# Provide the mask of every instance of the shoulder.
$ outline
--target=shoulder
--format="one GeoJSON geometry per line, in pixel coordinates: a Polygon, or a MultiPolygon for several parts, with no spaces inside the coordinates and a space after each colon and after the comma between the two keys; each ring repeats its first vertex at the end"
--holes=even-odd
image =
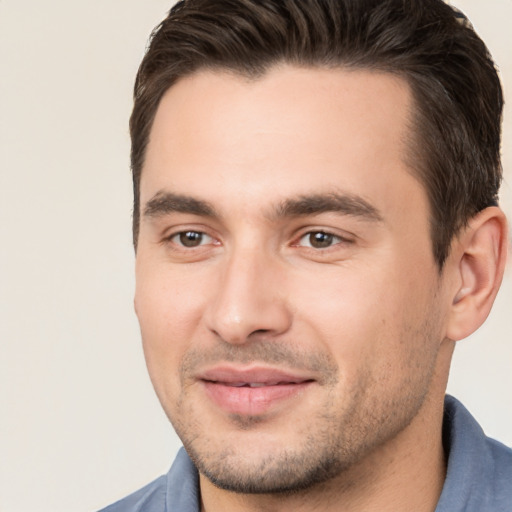
{"type": "Polygon", "coordinates": [[[450,453],[454,458],[460,455],[465,454],[467,458],[482,457],[484,455],[488,462],[492,462],[492,466],[501,472],[512,472],[512,448],[511,448],[496,440],[486,436],[481,427],[476,420],[464,406],[458,400],[448,395],[445,400],[445,413],[444,424],[445,443],[450,453]],[[452,450],[457,453],[451,454],[452,450]]]}
{"type": "Polygon", "coordinates": [[[161,476],[152,482],[137,491],[99,511],[100,512],[165,512],[166,484],[166,476],[161,476]]]}
{"type": "Polygon", "coordinates": [[[508,494],[509,504],[512,504],[512,449],[493,439],[486,438],[486,441],[490,456],[493,461],[494,476],[494,480],[497,486],[501,487],[502,486],[508,489],[508,494]]]}
{"type": "Polygon", "coordinates": [[[485,437],[485,453],[479,458],[475,457],[471,462],[478,470],[480,474],[480,479],[487,484],[474,491],[480,498],[485,505],[485,510],[491,512],[510,512],[512,509],[512,449],[493,439],[485,437]]]}
{"type": "Polygon", "coordinates": [[[445,449],[447,456],[447,473],[444,487],[436,512],[483,512],[510,512],[512,501],[512,450],[501,443],[486,436],[478,423],[460,402],[453,398],[448,396],[445,402],[444,430],[443,434],[445,449]]]}
{"type": "Polygon", "coordinates": [[[144,487],[124,498],[101,510],[98,512],[199,512],[199,493],[198,474],[196,469],[185,450],[181,447],[171,468],[167,474],[158,478],[144,487]]]}

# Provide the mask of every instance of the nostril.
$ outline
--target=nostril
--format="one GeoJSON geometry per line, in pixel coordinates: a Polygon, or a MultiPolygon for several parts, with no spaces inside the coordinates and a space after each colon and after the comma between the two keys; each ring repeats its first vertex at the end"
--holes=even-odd
{"type": "Polygon", "coordinates": [[[265,334],[269,333],[271,331],[268,329],[259,329],[252,332],[251,332],[249,336],[265,334]]]}

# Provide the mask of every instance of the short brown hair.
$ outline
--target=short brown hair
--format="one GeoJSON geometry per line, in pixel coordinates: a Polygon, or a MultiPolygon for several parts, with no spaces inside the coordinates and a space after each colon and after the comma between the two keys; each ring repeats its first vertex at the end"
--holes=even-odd
{"type": "Polygon", "coordinates": [[[395,74],[406,80],[411,88],[416,105],[409,159],[410,166],[427,191],[431,210],[431,233],[434,257],[441,269],[449,251],[452,238],[477,212],[497,203],[502,176],[500,157],[501,118],[503,102],[501,85],[493,62],[485,45],[461,13],[441,0],[185,0],[177,3],[166,18],[153,32],[148,49],[137,74],[134,93],[134,106],[130,122],[132,145],[131,157],[134,191],[133,234],[136,247],[140,218],[140,179],[151,128],[162,95],[179,79],[201,69],[231,70],[251,78],[259,78],[273,65],[284,62],[300,66],[378,70],[395,74]]]}

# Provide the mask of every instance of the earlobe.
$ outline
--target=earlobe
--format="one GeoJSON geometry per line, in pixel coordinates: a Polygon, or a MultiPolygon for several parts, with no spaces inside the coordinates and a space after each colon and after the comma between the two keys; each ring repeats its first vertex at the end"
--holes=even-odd
{"type": "Polygon", "coordinates": [[[506,261],[507,249],[507,224],[506,219],[501,209],[497,207],[489,207],[478,214],[472,219],[454,243],[454,250],[451,257],[455,259],[452,267],[456,273],[455,285],[447,332],[447,337],[455,341],[465,338],[478,329],[488,316],[502,280],[506,261]]]}

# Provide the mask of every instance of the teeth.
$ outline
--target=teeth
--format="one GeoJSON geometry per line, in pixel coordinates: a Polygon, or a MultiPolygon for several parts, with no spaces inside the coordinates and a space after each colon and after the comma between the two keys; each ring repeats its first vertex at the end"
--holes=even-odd
{"type": "Polygon", "coordinates": [[[243,387],[258,388],[268,386],[274,386],[280,383],[276,382],[269,382],[265,383],[259,382],[232,382],[234,383],[229,383],[230,386],[235,387],[243,387]]]}
{"type": "Polygon", "coordinates": [[[245,382],[236,382],[232,383],[229,383],[230,386],[235,387],[246,387],[257,388],[266,386],[271,385],[275,385],[272,383],[262,383],[254,382],[256,383],[249,382],[251,383],[245,382]]]}
{"type": "Polygon", "coordinates": [[[244,387],[257,388],[269,386],[284,385],[295,384],[295,382],[270,381],[272,382],[226,382],[223,384],[233,387],[244,387]]]}

